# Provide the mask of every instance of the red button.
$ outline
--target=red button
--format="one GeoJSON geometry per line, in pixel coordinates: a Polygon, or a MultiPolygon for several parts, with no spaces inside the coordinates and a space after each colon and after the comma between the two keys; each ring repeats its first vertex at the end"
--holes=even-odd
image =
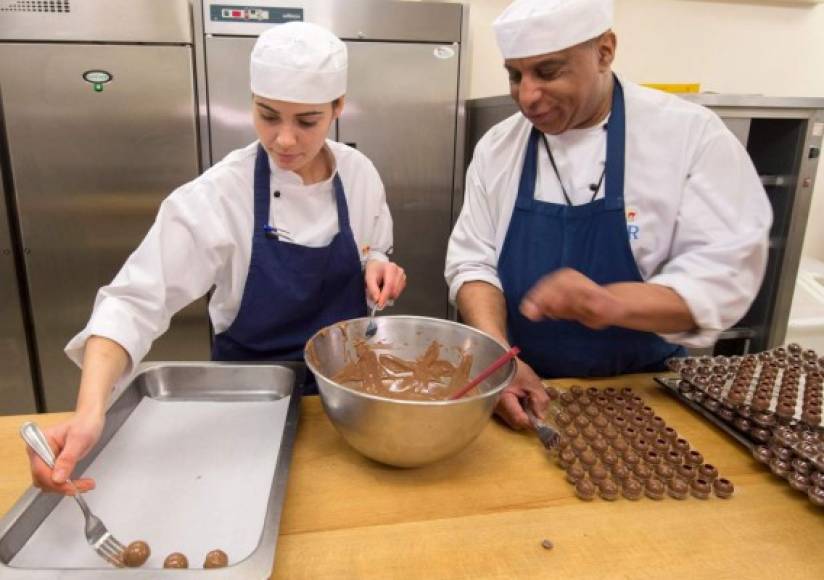
{"type": "Polygon", "coordinates": [[[232,17],[241,17],[242,15],[241,11],[237,10],[233,10],[232,13],[232,17]]]}

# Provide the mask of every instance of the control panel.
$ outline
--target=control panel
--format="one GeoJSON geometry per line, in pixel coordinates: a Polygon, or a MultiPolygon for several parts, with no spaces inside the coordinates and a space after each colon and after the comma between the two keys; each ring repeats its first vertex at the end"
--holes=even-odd
{"type": "Polygon", "coordinates": [[[270,6],[253,6],[212,4],[210,8],[210,19],[214,22],[236,22],[263,23],[278,24],[304,20],[304,12],[302,8],[290,8],[270,6]]]}

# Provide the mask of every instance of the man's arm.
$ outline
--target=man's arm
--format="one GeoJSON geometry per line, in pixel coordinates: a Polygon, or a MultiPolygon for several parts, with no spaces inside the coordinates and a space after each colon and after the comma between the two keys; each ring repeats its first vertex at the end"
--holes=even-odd
{"type": "MultiPolygon", "coordinates": [[[[466,323],[490,335],[508,345],[506,326],[506,305],[503,293],[494,285],[480,281],[465,282],[460,288],[457,295],[457,302],[460,313],[466,323]]],[[[511,427],[515,429],[530,428],[530,422],[521,405],[521,399],[527,399],[534,413],[543,418],[545,416],[549,398],[539,378],[527,364],[517,358],[517,373],[511,384],[503,391],[496,407],[496,413],[511,427]]]]}
{"type": "Polygon", "coordinates": [[[566,267],[544,277],[535,285],[523,299],[520,308],[525,317],[535,321],[545,318],[564,320],[573,320],[594,329],[616,326],[648,332],[663,333],[690,332],[696,328],[696,324],[687,304],[679,294],[669,287],[641,282],[621,282],[601,286],[579,272],[566,267]]]}
{"type": "Polygon", "coordinates": [[[457,295],[457,305],[464,322],[492,336],[502,342],[508,344],[506,325],[506,303],[502,292],[496,287],[484,281],[471,281],[463,284],[460,288],[457,295]]]}

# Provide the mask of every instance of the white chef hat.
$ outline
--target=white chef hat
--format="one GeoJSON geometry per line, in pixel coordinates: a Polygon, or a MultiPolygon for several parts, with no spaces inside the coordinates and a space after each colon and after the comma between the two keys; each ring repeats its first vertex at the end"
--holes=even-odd
{"type": "Polygon", "coordinates": [[[347,52],[345,44],[325,28],[307,22],[290,22],[275,26],[263,32],[257,40],[251,54],[250,67],[251,90],[254,94],[265,98],[297,103],[318,104],[331,102],[345,93],[347,77],[347,52]]]}
{"type": "Polygon", "coordinates": [[[613,0],[516,0],[492,23],[499,47],[505,59],[529,57],[559,51],[581,43],[596,37],[612,27],[613,19],[613,0]]]}

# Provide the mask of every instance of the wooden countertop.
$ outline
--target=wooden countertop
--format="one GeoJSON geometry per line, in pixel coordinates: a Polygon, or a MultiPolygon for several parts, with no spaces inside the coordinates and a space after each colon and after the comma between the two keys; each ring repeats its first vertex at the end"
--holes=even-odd
{"type": "MultiPolygon", "coordinates": [[[[661,391],[647,374],[600,381],[586,381],[586,385],[632,387],[671,425],[737,486],[732,500],[627,500],[582,502],[576,498],[561,469],[548,459],[535,435],[513,432],[494,420],[463,453],[432,466],[409,470],[391,468],[369,461],[347,447],[326,418],[317,397],[304,399],[282,520],[273,578],[562,578],[824,578],[824,512],[753,459],[742,446],[661,391]],[[556,544],[552,551],[540,547],[544,538],[556,544]]],[[[26,416],[0,417],[0,513],[5,513],[29,484],[25,454],[16,431],[26,416]]],[[[41,426],[60,421],[66,414],[37,416],[41,426]]],[[[563,386],[583,381],[553,381],[563,386]]]]}

